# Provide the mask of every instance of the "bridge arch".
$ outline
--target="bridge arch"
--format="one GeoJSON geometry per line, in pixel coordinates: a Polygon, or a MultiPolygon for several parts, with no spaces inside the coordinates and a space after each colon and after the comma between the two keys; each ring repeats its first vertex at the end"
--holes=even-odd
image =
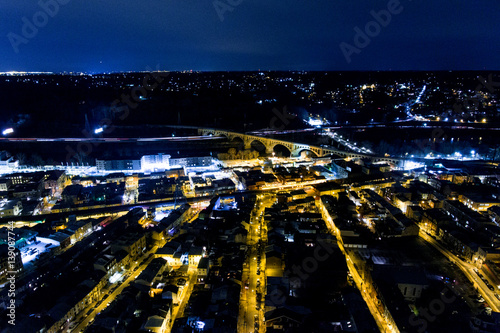
{"type": "Polygon", "coordinates": [[[302,157],[321,157],[318,154],[311,149],[303,148],[305,149],[299,149],[297,155],[297,156],[302,157]]]}
{"type": "Polygon", "coordinates": [[[229,131],[226,135],[228,139],[228,140],[233,141],[236,139],[240,139],[243,143],[245,140],[245,135],[243,135],[236,133],[229,133],[229,131]]]}
{"type": "Polygon", "coordinates": [[[229,140],[229,136],[228,133],[220,131],[216,131],[215,134],[215,136],[219,136],[228,138],[229,140]]]}
{"type": "Polygon", "coordinates": [[[205,131],[204,131],[200,134],[207,136],[214,136],[225,137],[229,139],[230,138],[230,134],[229,136],[228,133],[222,131],[212,130],[207,130],[205,131]]]}
{"type": "Polygon", "coordinates": [[[269,153],[269,147],[266,143],[265,138],[264,140],[257,137],[253,137],[246,140],[245,147],[247,149],[253,149],[259,152],[260,153],[269,153]]]}
{"type": "Polygon", "coordinates": [[[228,137],[228,141],[230,142],[232,146],[237,146],[238,151],[239,150],[243,150],[246,149],[244,137],[237,135],[229,135],[228,137]]]}
{"type": "Polygon", "coordinates": [[[292,148],[294,148],[292,152],[292,156],[299,157],[304,152],[309,152],[305,154],[307,154],[311,156],[312,157],[320,157],[322,154],[318,149],[314,149],[314,147],[311,147],[307,145],[296,145],[292,148]]]}
{"type": "Polygon", "coordinates": [[[268,146],[266,141],[265,138],[264,138],[253,137],[248,140],[250,143],[251,144],[255,144],[253,143],[258,142],[263,145],[267,147],[268,146]]]}
{"type": "Polygon", "coordinates": [[[292,153],[291,149],[284,144],[280,143],[277,143],[273,145],[271,149],[278,156],[290,157],[292,153]]]}

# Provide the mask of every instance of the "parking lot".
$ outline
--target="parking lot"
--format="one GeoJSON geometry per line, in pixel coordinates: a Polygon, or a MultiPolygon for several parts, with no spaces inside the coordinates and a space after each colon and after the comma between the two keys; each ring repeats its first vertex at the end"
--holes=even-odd
{"type": "Polygon", "coordinates": [[[40,254],[53,248],[59,245],[55,241],[37,236],[37,240],[20,249],[23,265],[27,266],[26,265],[37,258],[40,254]]]}

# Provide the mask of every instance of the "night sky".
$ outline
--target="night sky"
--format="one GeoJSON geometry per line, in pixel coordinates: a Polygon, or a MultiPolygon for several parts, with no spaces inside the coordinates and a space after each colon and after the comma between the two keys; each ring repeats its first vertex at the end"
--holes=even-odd
{"type": "MultiPolygon", "coordinates": [[[[388,4],[394,1],[313,0],[219,0],[219,14],[212,0],[197,1],[149,0],[60,0],[59,11],[51,16],[39,13],[42,9],[36,0],[0,0],[2,36],[0,40],[0,71],[74,71],[91,72],[161,70],[385,70],[470,70],[477,69],[500,70],[500,2],[489,0],[468,1],[434,0],[401,0],[397,14],[391,14],[391,21],[372,35],[369,45],[357,48],[358,53],[352,53],[348,62],[339,45],[344,42],[354,47],[355,27],[364,30],[367,23],[374,20],[369,11],[387,10],[388,4]],[[31,25],[36,16],[39,27],[37,32],[29,31],[23,36],[22,28],[26,21],[31,25]]],[[[41,0],[48,3],[55,0],[41,0]]]]}

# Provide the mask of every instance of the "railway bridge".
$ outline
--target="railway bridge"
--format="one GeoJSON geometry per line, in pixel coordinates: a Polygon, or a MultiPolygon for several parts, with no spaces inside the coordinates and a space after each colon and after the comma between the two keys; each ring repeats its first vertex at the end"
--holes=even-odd
{"type": "Polygon", "coordinates": [[[358,159],[364,158],[372,160],[374,162],[382,161],[394,164],[395,165],[400,165],[403,161],[403,159],[390,157],[384,157],[367,154],[357,153],[338,149],[331,147],[309,145],[305,144],[269,138],[224,130],[208,128],[198,128],[198,135],[205,135],[222,136],[231,141],[239,139],[243,142],[245,149],[250,149],[253,142],[260,142],[265,148],[266,154],[272,154],[275,147],[279,145],[283,146],[289,150],[292,157],[296,157],[300,156],[302,152],[312,153],[315,157],[322,157],[327,155],[334,154],[345,158],[358,159]]]}

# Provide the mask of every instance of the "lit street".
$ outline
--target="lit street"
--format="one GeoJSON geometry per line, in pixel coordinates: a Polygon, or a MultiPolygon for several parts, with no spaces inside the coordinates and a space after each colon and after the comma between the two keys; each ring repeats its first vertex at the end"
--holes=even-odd
{"type": "Polygon", "coordinates": [[[438,250],[459,268],[462,270],[465,275],[484,298],[491,309],[496,312],[499,312],[500,306],[500,302],[494,295],[494,291],[491,291],[481,279],[479,278],[474,270],[475,266],[472,265],[463,261],[446,249],[433,238],[421,230],[419,236],[425,240],[434,247],[438,250]]]}
{"type": "Polygon", "coordinates": [[[250,223],[250,231],[247,237],[248,252],[242,277],[242,284],[238,325],[238,332],[265,332],[265,328],[263,324],[264,310],[265,307],[263,302],[257,302],[258,292],[264,300],[265,296],[265,285],[266,281],[265,270],[265,255],[264,250],[266,242],[266,232],[263,220],[263,213],[266,207],[272,205],[272,199],[263,195],[259,195],[252,213],[250,223]],[[259,243],[262,244],[259,248],[259,243]]]}
{"type": "Polygon", "coordinates": [[[188,273],[188,278],[186,283],[183,289],[181,299],[177,306],[174,305],[172,309],[171,321],[168,323],[167,327],[166,332],[170,332],[174,323],[176,318],[183,317],[185,308],[190,298],[195,284],[197,280],[197,272],[196,268],[189,268],[188,273]]]}
{"type": "MultiPolygon", "coordinates": [[[[86,310],[82,311],[80,316],[84,316],[83,321],[78,324],[71,332],[84,332],[85,328],[92,322],[94,321],[95,317],[111,303],[122,291],[126,287],[135,280],[148,265],[154,257],[152,256],[143,263],[138,266],[132,266],[130,270],[132,271],[131,275],[124,281],[119,284],[114,291],[113,291],[108,295],[104,295],[99,306],[94,305],[95,309],[87,316],[85,316],[86,310]]],[[[153,247],[151,250],[144,254],[143,253],[142,259],[140,258],[135,262],[138,262],[146,258],[151,254],[155,253],[158,247],[153,247]]]]}
{"type": "Polygon", "coordinates": [[[354,265],[347,251],[339,244],[340,247],[346,258],[347,265],[355,283],[360,293],[367,305],[379,328],[381,332],[390,333],[397,333],[400,331],[395,327],[389,323],[385,315],[379,311],[376,300],[372,299],[366,289],[366,286],[363,286],[364,282],[361,277],[354,265]]]}

